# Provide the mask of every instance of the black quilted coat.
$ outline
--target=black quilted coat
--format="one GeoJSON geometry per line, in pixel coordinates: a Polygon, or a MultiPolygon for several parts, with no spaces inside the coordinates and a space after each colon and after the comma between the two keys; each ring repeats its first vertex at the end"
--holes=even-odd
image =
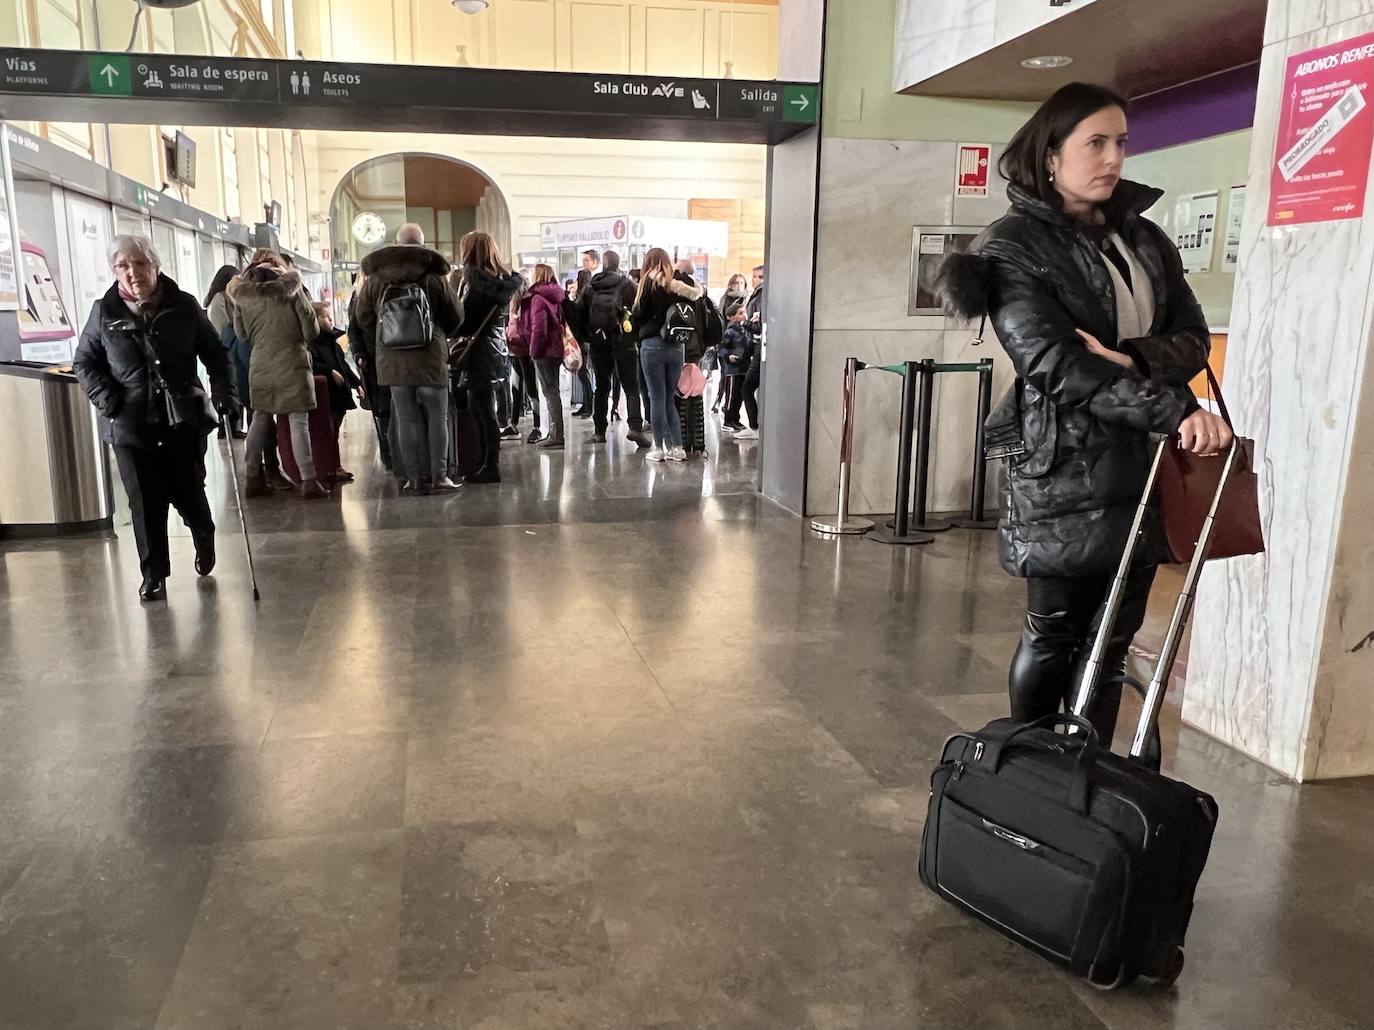
{"type": "Polygon", "coordinates": [[[475,387],[504,380],[509,374],[509,355],[506,337],[510,302],[524,288],[524,281],[518,272],[510,272],[500,278],[474,267],[454,271],[449,280],[458,294],[463,320],[457,336],[475,335],[464,371],[463,385],[475,387]]]}
{"type": "MultiPolygon", "coordinates": [[[[1017,384],[989,418],[989,427],[1018,421],[1025,452],[1010,459],[1000,502],[1001,561],[1006,570],[1018,576],[1086,577],[1113,573],[1119,561],[1151,460],[1148,433],[1171,433],[1198,406],[1186,384],[1206,365],[1211,339],[1200,307],[1186,282],[1177,249],[1160,228],[1140,215],[1162,196],[1161,191],[1123,180],[1102,210],[1148,274],[1156,308],[1148,337],[1118,340],[1115,290],[1094,234],[1051,205],[1011,185],[1011,210],[976,239],[969,254],[946,260],[939,285],[948,313],[965,318],[988,316],[1018,375],[1017,384]],[[1079,328],[1095,336],[1106,347],[1132,355],[1137,372],[1090,353],[1075,332],[1079,328]]],[[[1151,518],[1138,561],[1153,564],[1167,559],[1156,518],[1151,518]]]]}

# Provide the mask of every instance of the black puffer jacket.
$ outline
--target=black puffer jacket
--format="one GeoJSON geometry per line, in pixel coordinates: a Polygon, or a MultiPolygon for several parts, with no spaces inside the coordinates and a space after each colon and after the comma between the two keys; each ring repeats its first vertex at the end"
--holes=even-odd
{"type": "Polygon", "coordinates": [[[173,387],[199,381],[197,358],[209,373],[211,395],[218,407],[236,399],[228,354],[195,297],[183,292],[167,275],[159,274],[161,306],[150,321],[131,313],[114,284],[92,308],[73,361],[73,371],[99,414],[100,437],[111,445],[151,448],[166,429],[164,408],[149,373],[145,336],[158,359],[163,380],[173,387]]]}
{"type": "MultiPolygon", "coordinates": [[[[1202,311],[1186,281],[1177,249],[1160,228],[1141,216],[1163,192],[1123,180],[1101,211],[1147,272],[1153,292],[1154,316],[1148,337],[1118,340],[1116,294],[1097,242],[1062,211],[1012,185],[1010,212],[983,232],[968,254],[950,258],[942,268],[939,285],[948,313],[969,319],[987,314],[1018,375],[1017,386],[991,415],[989,425],[1018,419],[1025,452],[1011,459],[1001,498],[1001,557],[1003,566],[1015,575],[1080,577],[1109,574],[1116,568],[1149,469],[1149,433],[1172,433],[1197,406],[1186,383],[1206,366],[1211,340],[1202,311]],[[1075,330],[1090,332],[1106,347],[1132,355],[1138,373],[1089,352],[1075,330]]],[[[1139,559],[1142,564],[1167,560],[1156,519],[1150,522],[1139,559]]]]}
{"type": "Polygon", "coordinates": [[[511,272],[499,278],[473,266],[454,272],[451,281],[457,292],[463,317],[462,324],[456,336],[465,337],[476,333],[485,320],[485,326],[471,344],[464,366],[463,385],[478,386],[503,380],[509,374],[509,356],[506,338],[510,302],[524,287],[524,280],[518,272],[511,272]]]}

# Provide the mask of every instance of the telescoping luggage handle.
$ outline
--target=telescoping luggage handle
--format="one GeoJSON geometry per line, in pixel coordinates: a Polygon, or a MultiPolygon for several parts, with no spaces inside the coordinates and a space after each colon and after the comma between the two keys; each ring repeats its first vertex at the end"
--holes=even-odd
{"type": "MultiPolygon", "coordinates": [[[[1225,457],[1218,485],[1203,523],[1150,683],[1147,689],[1130,751],[1131,758],[1141,758],[1157,720],[1167,687],[1167,681],[1174,665],[1195,596],[1196,587],[1210,544],[1216,515],[1239,450],[1239,441],[1234,439],[1225,457]]],[[[1130,536],[1105,603],[1102,619],[1073,702],[1072,713],[1085,718],[1098,681],[1107,646],[1122,604],[1126,583],[1141,536],[1150,501],[1156,487],[1165,449],[1174,444],[1174,437],[1164,437],[1157,445],[1142,496],[1133,519],[1130,536]]]]}

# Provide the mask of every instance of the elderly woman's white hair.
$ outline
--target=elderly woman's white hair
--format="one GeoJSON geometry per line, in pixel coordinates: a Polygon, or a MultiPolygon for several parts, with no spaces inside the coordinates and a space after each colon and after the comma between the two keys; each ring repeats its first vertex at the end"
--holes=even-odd
{"type": "Polygon", "coordinates": [[[161,266],[160,257],[150,240],[146,236],[133,234],[122,234],[114,236],[107,250],[107,257],[109,264],[113,267],[121,255],[130,254],[138,254],[144,258],[158,270],[161,266]]]}

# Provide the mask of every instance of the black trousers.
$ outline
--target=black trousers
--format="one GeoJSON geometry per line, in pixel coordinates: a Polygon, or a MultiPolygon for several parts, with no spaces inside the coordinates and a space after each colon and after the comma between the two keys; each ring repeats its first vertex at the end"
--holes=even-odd
{"type": "Polygon", "coordinates": [[[589,345],[581,345],[583,363],[581,368],[576,375],[577,380],[580,385],[580,394],[577,406],[578,410],[592,407],[597,390],[593,383],[591,371],[592,360],[589,345]]]}
{"type": "Polygon", "coordinates": [[[761,379],[761,368],[751,366],[749,370],[740,381],[732,385],[731,398],[726,419],[727,424],[735,425],[739,424],[740,407],[743,406],[747,415],[750,428],[758,430],[758,411],[757,394],[761,379]]]}
{"type": "Polygon", "coordinates": [[[496,409],[497,390],[505,388],[503,383],[484,384],[468,387],[469,405],[473,415],[482,470],[499,471],[500,447],[500,427],[497,420],[496,409]]]}
{"type": "Polygon", "coordinates": [[[725,407],[725,417],[724,421],[726,425],[738,425],[742,405],[744,401],[744,389],[745,373],[725,376],[728,397],[725,407]]]}
{"type": "MultiPolygon", "coordinates": [[[[1027,609],[1021,639],[1008,675],[1012,718],[1028,722],[1068,708],[1071,704],[1103,615],[1103,606],[1113,578],[1029,577],[1027,609]]],[[[1155,565],[1133,570],[1127,581],[1120,612],[1108,644],[1093,701],[1087,714],[1096,728],[1103,747],[1110,747],[1119,709],[1121,681],[1108,681],[1123,674],[1129,646],[1144,620],[1156,569],[1155,565]]]]}
{"type": "Polygon", "coordinates": [[[199,433],[169,432],[152,448],[113,447],[119,472],[129,500],[132,523],[142,573],[145,578],[166,578],[171,573],[168,536],[169,505],[174,507],[190,530],[198,547],[213,540],[215,526],[205,491],[207,438],[199,433]]]}
{"type": "Polygon", "coordinates": [[[532,409],[533,429],[538,430],[541,424],[540,397],[535,360],[528,356],[518,357],[514,355],[511,359],[512,367],[518,378],[518,387],[514,387],[514,406],[511,420],[511,424],[518,424],[527,402],[532,409]]]}
{"type": "Polygon", "coordinates": [[[641,431],[644,424],[644,416],[641,406],[637,349],[631,341],[594,341],[590,348],[595,374],[595,386],[593,419],[595,431],[605,433],[608,423],[609,404],[613,377],[632,386],[625,390],[628,413],[628,425],[631,431],[641,431]]]}

